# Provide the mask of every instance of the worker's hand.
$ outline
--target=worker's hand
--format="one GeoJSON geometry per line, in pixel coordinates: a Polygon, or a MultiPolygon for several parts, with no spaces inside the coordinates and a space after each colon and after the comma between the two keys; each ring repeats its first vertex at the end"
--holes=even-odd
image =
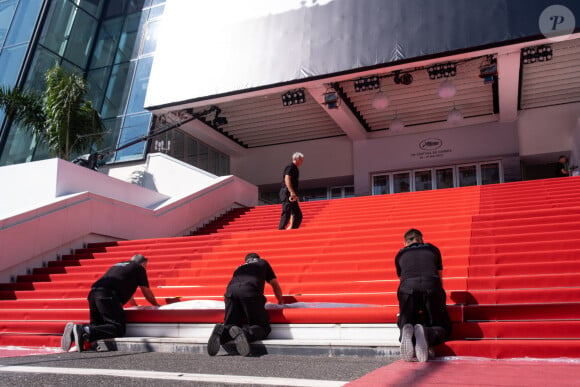
{"type": "Polygon", "coordinates": [[[298,201],[298,196],[294,193],[290,195],[289,201],[291,202],[298,201]]]}

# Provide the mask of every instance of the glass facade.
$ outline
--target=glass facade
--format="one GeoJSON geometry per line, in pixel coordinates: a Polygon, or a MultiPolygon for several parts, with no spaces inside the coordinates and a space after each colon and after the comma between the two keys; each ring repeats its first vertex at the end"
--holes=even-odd
{"type": "Polygon", "coordinates": [[[199,168],[219,176],[230,175],[230,161],[228,156],[216,150],[204,143],[187,135],[179,129],[173,129],[154,137],[150,142],[149,152],[162,152],[199,168]]]}
{"type": "MultiPolygon", "coordinates": [[[[25,65],[27,51],[31,43],[36,26],[40,17],[44,2],[43,0],[0,0],[0,87],[11,88],[21,85],[22,70],[25,65]]],[[[30,133],[22,128],[15,126],[10,130],[8,129],[4,112],[0,110],[0,150],[7,142],[12,144],[11,150],[14,159],[18,162],[26,161],[31,154],[31,150],[26,141],[22,141],[23,137],[30,137],[30,133]]],[[[4,164],[5,156],[10,157],[9,152],[4,152],[0,158],[0,165],[4,164]]]]}
{"type": "Polygon", "coordinates": [[[387,173],[379,173],[371,175],[372,191],[373,195],[418,191],[491,184],[495,184],[503,182],[501,162],[497,161],[486,162],[469,164],[408,171],[399,171],[387,173]]]}
{"type": "MultiPolygon", "coordinates": [[[[0,0],[0,85],[11,87],[16,86],[41,92],[45,86],[44,76],[47,70],[57,64],[68,70],[85,76],[89,86],[88,98],[100,113],[107,130],[104,143],[99,148],[87,149],[87,153],[97,150],[105,154],[105,162],[118,162],[144,159],[147,149],[146,137],[150,132],[153,120],[152,114],[143,108],[157,41],[157,33],[164,10],[165,0],[55,0],[51,1],[33,0],[0,0]],[[27,51],[31,53],[26,64],[27,51]]],[[[174,131],[173,148],[149,146],[152,151],[164,151],[179,159],[218,175],[229,174],[229,157],[178,131],[174,131]]],[[[44,159],[51,157],[43,143],[37,141],[30,131],[6,122],[0,144],[0,166],[44,159]]],[[[0,110],[0,123],[6,118],[0,110]]],[[[159,144],[159,140],[155,138],[148,143],[159,144]]]]}

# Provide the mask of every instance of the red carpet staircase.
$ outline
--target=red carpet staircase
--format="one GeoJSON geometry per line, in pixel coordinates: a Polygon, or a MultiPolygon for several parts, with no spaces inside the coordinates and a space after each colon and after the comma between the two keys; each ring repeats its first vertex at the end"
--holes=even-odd
{"type": "MultiPolygon", "coordinates": [[[[0,346],[59,346],[62,329],[67,321],[86,322],[88,318],[86,296],[91,284],[111,265],[136,253],[145,254],[149,259],[148,272],[155,295],[162,300],[180,296],[182,300],[220,300],[232,271],[248,252],[256,252],[270,261],[277,274],[288,302],[350,303],[369,305],[350,308],[298,308],[271,311],[272,323],[313,324],[358,324],[395,323],[397,310],[396,290],[398,284],[392,260],[402,244],[402,234],[410,227],[420,228],[427,239],[441,248],[444,260],[444,282],[454,326],[452,340],[437,348],[438,355],[477,356],[499,358],[524,357],[580,357],[580,177],[513,183],[489,186],[301,203],[305,218],[301,230],[277,231],[280,206],[265,206],[233,211],[193,236],[94,244],[18,278],[16,283],[0,285],[0,346]]],[[[223,320],[223,310],[128,310],[129,321],[135,323],[214,323],[223,320]]],[[[137,298],[141,306],[147,303],[138,291],[137,298]]],[[[276,301],[270,291],[268,301],[276,301]]]]}

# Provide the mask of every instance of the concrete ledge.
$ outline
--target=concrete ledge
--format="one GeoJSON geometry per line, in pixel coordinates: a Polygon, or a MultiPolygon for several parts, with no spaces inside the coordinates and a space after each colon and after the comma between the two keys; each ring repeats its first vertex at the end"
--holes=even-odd
{"type": "MultiPolygon", "coordinates": [[[[395,324],[272,324],[272,332],[267,340],[257,341],[251,344],[253,355],[270,354],[321,356],[400,357],[400,349],[398,339],[399,331],[395,324]]],[[[152,352],[187,353],[207,354],[207,341],[215,324],[158,324],[130,323],[127,327],[127,337],[98,341],[95,348],[99,351],[152,352]]],[[[238,355],[233,345],[225,344],[217,355],[238,355]]]]}
{"type": "MultiPolygon", "coordinates": [[[[388,343],[383,340],[372,347],[359,342],[330,342],[322,340],[264,340],[251,343],[251,350],[252,356],[257,356],[268,354],[312,356],[326,356],[330,357],[339,356],[375,357],[400,358],[400,348],[398,343],[388,343]]],[[[183,353],[207,354],[207,339],[160,338],[156,337],[126,337],[99,341],[94,348],[98,351],[147,352],[183,353]]],[[[225,344],[220,350],[216,356],[238,355],[234,344],[225,344]]]]}
{"type": "MultiPolygon", "coordinates": [[[[373,346],[378,344],[385,345],[398,345],[399,330],[395,324],[271,324],[272,331],[268,338],[268,343],[273,341],[311,343],[307,345],[333,345],[337,343],[348,346],[352,345],[373,346]]],[[[127,327],[126,337],[143,337],[166,338],[189,340],[196,339],[205,342],[211,334],[214,324],[193,323],[189,324],[181,323],[129,323],[127,327]]]]}

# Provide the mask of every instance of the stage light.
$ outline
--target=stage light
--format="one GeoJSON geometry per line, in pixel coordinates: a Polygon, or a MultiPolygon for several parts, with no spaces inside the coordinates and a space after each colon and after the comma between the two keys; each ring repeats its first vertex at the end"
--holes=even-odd
{"type": "Polygon", "coordinates": [[[521,60],[523,64],[526,64],[538,62],[549,61],[553,59],[553,53],[551,45],[540,45],[542,46],[524,48],[521,52],[521,60]]]}
{"type": "Polygon", "coordinates": [[[427,70],[429,77],[431,80],[456,76],[457,72],[455,63],[447,63],[445,64],[438,64],[428,67],[427,70]]]}
{"type": "Polygon", "coordinates": [[[360,78],[354,81],[354,88],[355,92],[360,92],[368,90],[379,89],[380,87],[380,83],[379,78],[377,75],[365,78],[360,78]]]}
{"type": "Polygon", "coordinates": [[[328,92],[323,94],[323,104],[327,105],[328,110],[329,109],[334,109],[338,108],[338,96],[336,92],[332,91],[333,92],[328,92]]]}
{"type": "Polygon", "coordinates": [[[306,102],[305,93],[304,89],[295,89],[297,90],[292,90],[285,93],[281,96],[282,100],[283,106],[288,106],[305,103],[306,102]]]}
{"type": "Polygon", "coordinates": [[[401,74],[398,70],[395,74],[394,79],[394,83],[397,84],[409,85],[413,82],[413,78],[412,74],[408,73],[405,73],[401,74]]]}
{"type": "Polygon", "coordinates": [[[532,47],[528,47],[521,50],[521,60],[523,64],[528,64],[537,62],[550,61],[553,57],[553,53],[551,45],[542,45],[540,46],[532,47]]]}

